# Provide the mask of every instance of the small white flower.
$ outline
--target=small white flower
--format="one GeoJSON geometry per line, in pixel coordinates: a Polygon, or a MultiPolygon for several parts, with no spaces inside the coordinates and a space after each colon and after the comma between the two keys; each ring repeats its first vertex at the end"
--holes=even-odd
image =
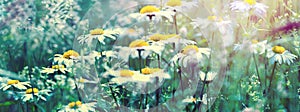
{"type": "Polygon", "coordinates": [[[98,103],[94,102],[86,103],[82,103],[81,101],[77,101],[75,102],[71,102],[67,105],[63,107],[64,108],[58,111],[59,112],[96,112],[95,107],[95,105],[98,103]]]}
{"type": "Polygon", "coordinates": [[[147,6],[142,7],[139,13],[133,13],[129,15],[130,17],[135,18],[140,21],[152,21],[157,22],[161,20],[163,16],[164,17],[165,17],[171,22],[173,21],[173,17],[172,16],[176,13],[172,11],[160,11],[159,8],[156,7],[151,5],[147,5],[147,6]]]}
{"type": "Polygon", "coordinates": [[[253,13],[256,15],[261,17],[265,15],[266,13],[266,9],[269,7],[261,3],[257,3],[256,0],[245,0],[243,1],[235,1],[231,3],[230,2],[230,6],[231,10],[241,12],[245,12],[248,16],[248,12],[249,14],[250,10],[253,10],[253,13]]]}
{"type": "Polygon", "coordinates": [[[267,43],[267,40],[266,40],[259,42],[256,40],[252,40],[251,43],[248,41],[247,41],[242,44],[236,44],[234,45],[234,49],[235,51],[246,50],[248,52],[249,52],[256,54],[260,54],[258,55],[264,54],[266,50],[269,46],[267,43]]]}
{"type": "Polygon", "coordinates": [[[119,49],[118,55],[119,57],[120,58],[127,62],[128,62],[129,57],[134,58],[138,58],[139,56],[139,52],[141,56],[141,58],[143,58],[144,59],[152,53],[155,53],[161,55],[161,53],[164,48],[163,46],[157,45],[149,45],[149,43],[143,40],[136,40],[132,42],[131,42],[129,46],[130,47],[121,47],[117,46],[116,49],[119,49]]]}
{"type": "Polygon", "coordinates": [[[3,84],[2,82],[0,88],[1,89],[4,91],[12,87],[14,87],[21,90],[27,89],[27,87],[31,87],[30,84],[31,83],[27,81],[25,82],[21,82],[18,80],[14,80],[7,79],[3,80],[3,84]]]}
{"type": "Polygon", "coordinates": [[[30,88],[28,89],[24,92],[19,92],[23,95],[22,96],[21,98],[23,102],[32,101],[34,96],[38,97],[37,98],[37,100],[41,99],[45,101],[46,101],[46,98],[43,96],[50,96],[49,92],[52,92],[49,90],[44,89],[46,90],[39,90],[36,88],[30,88]]]}
{"type": "Polygon", "coordinates": [[[55,54],[54,57],[53,62],[60,65],[66,65],[66,67],[70,67],[75,64],[73,63],[78,61],[79,53],[75,52],[77,51],[72,50],[68,50],[68,51],[62,54],[63,55],[59,54],[55,54]]]}
{"type": "Polygon", "coordinates": [[[67,74],[65,73],[70,71],[66,68],[65,67],[64,65],[54,65],[50,68],[45,68],[44,66],[42,71],[41,69],[41,73],[52,74],[58,71],[62,72],[63,74],[67,74]]]}
{"type": "Polygon", "coordinates": [[[101,51],[103,52],[92,51],[92,52],[88,54],[89,55],[82,57],[87,60],[88,60],[89,63],[94,64],[96,58],[97,59],[98,59],[102,57],[102,58],[106,57],[104,58],[117,58],[117,52],[113,51],[101,51]]]}
{"type": "Polygon", "coordinates": [[[270,57],[270,61],[273,65],[273,63],[278,62],[279,64],[286,63],[289,65],[294,62],[294,61],[297,57],[297,56],[291,53],[283,47],[281,46],[275,46],[272,48],[268,49],[267,56],[269,59],[270,57]]]}
{"type": "Polygon", "coordinates": [[[193,1],[191,2],[184,1],[180,0],[170,0],[165,4],[165,8],[168,10],[177,12],[181,12],[181,13],[189,11],[194,7],[198,7],[198,2],[193,1]]]}
{"type": "Polygon", "coordinates": [[[182,49],[181,53],[176,54],[171,60],[172,62],[176,62],[176,64],[178,60],[179,64],[180,65],[184,67],[187,67],[188,63],[191,63],[196,64],[202,61],[203,61],[204,57],[204,56],[209,57],[210,53],[211,50],[208,48],[199,48],[195,45],[190,45],[186,46],[186,47],[182,49]]]}
{"type": "Polygon", "coordinates": [[[189,97],[188,97],[182,100],[184,101],[181,102],[186,103],[196,103],[197,101],[197,99],[191,96],[189,97]]]}
{"type": "Polygon", "coordinates": [[[207,83],[212,82],[216,76],[218,74],[215,72],[208,72],[207,74],[201,71],[200,71],[199,75],[201,80],[206,82],[207,83]]]}
{"type": "Polygon", "coordinates": [[[94,39],[97,39],[100,43],[105,44],[104,39],[108,37],[109,38],[113,39],[114,40],[116,39],[116,35],[118,35],[122,32],[121,31],[120,29],[113,30],[109,29],[105,30],[101,29],[93,29],[95,30],[91,30],[90,33],[91,34],[83,35],[82,35],[78,37],[79,43],[84,44],[82,43],[86,43],[89,46],[91,46],[94,39]]]}

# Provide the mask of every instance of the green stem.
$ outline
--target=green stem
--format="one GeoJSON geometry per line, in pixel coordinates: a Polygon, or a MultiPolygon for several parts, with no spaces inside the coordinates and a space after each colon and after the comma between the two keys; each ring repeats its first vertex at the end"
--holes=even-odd
{"type": "Polygon", "coordinates": [[[253,52],[253,57],[255,65],[258,78],[258,79],[260,83],[259,82],[261,89],[262,87],[262,83],[259,72],[258,67],[258,65],[255,58],[255,54],[253,52]]]}
{"type": "Polygon", "coordinates": [[[270,90],[271,88],[274,75],[276,66],[277,64],[277,62],[275,62],[273,67],[270,79],[270,82],[267,92],[270,93],[270,90]]]}
{"type": "MultiPolygon", "coordinates": [[[[177,23],[176,14],[173,16],[173,20],[176,34],[179,34],[177,23]]],[[[175,11],[175,13],[176,13],[176,12],[175,11]]]]}
{"type": "Polygon", "coordinates": [[[120,109],[120,107],[118,103],[118,101],[113,90],[111,86],[109,85],[110,90],[113,98],[114,99],[118,109],[120,109]]]}

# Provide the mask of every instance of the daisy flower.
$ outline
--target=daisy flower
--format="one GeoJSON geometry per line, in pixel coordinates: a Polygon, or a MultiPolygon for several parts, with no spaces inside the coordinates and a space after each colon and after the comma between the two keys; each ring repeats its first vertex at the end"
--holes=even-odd
{"type": "Polygon", "coordinates": [[[160,42],[166,44],[171,43],[175,43],[176,45],[181,44],[187,45],[190,44],[196,44],[196,42],[191,40],[184,39],[180,38],[182,37],[176,34],[152,34],[154,35],[150,35],[148,38],[148,40],[156,42],[160,42]]]}
{"type": "Polygon", "coordinates": [[[186,103],[196,103],[197,101],[197,99],[191,96],[189,97],[188,97],[182,100],[184,101],[181,102],[186,103]]]}
{"type": "Polygon", "coordinates": [[[116,39],[116,35],[118,35],[122,32],[118,29],[114,30],[108,29],[106,30],[97,28],[97,29],[92,30],[91,29],[90,34],[84,35],[78,37],[79,43],[84,44],[82,43],[87,43],[88,46],[91,46],[94,39],[96,39],[101,43],[105,45],[104,39],[107,37],[112,39],[114,40],[116,39]]]}
{"type": "Polygon", "coordinates": [[[199,75],[201,80],[205,82],[205,83],[209,83],[213,81],[217,74],[216,72],[208,72],[207,74],[201,71],[200,71],[199,75]]]}
{"type": "Polygon", "coordinates": [[[151,45],[147,42],[144,40],[139,40],[141,39],[133,41],[129,45],[129,47],[117,47],[115,48],[119,49],[118,55],[119,57],[120,58],[126,61],[127,63],[130,55],[131,58],[137,58],[139,57],[139,53],[141,53],[141,58],[145,58],[152,53],[155,53],[160,55],[162,51],[164,48],[163,46],[157,45],[151,45]]]}
{"type": "Polygon", "coordinates": [[[181,52],[177,54],[172,58],[172,62],[177,62],[178,60],[179,64],[180,65],[184,67],[187,67],[188,63],[197,63],[203,60],[204,57],[203,56],[209,57],[210,53],[211,50],[208,48],[199,48],[195,45],[189,45],[187,46],[181,50],[181,52]]]}
{"type": "Polygon", "coordinates": [[[63,107],[64,108],[58,111],[59,112],[96,112],[95,107],[95,105],[98,103],[94,102],[86,103],[82,103],[81,101],[77,101],[75,102],[71,102],[67,105],[63,107]]]}
{"type": "Polygon", "coordinates": [[[162,69],[158,68],[151,68],[147,67],[142,69],[141,70],[141,74],[146,75],[152,78],[158,77],[160,80],[163,79],[170,79],[171,78],[169,74],[164,72],[162,69]]]}
{"type": "Polygon", "coordinates": [[[197,2],[188,2],[180,0],[170,0],[165,4],[165,8],[166,8],[172,11],[177,12],[182,12],[189,11],[191,8],[196,7],[197,7],[197,2]]]}
{"type": "Polygon", "coordinates": [[[137,71],[134,71],[126,69],[114,70],[110,70],[112,69],[108,70],[109,71],[105,73],[104,72],[103,77],[113,76],[115,77],[111,79],[112,84],[113,83],[116,83],[120,85],[125,83],[132,82],[150,82],[151,80],[149,76],[143,75],[139,73],[141,72],[137,71]]]}
{"type": "Polygon", "coordinates": [[[208,32],[214,31],[218,31],[222,34],[226,34],[228,31],[232,31],[231,22],[232,21],[226,20],[222,20],[224,19],[216,16],[209,16],[206,18],[200,18],[192,19],[191,25],[192,24],[194,28],[194,29],[199,27],[201,29],[209,30],[208,32]]]}
{"type": "Polygon", "coordinates": [[[139,13],[134,13],[129,15],[130,17],[135,18],[140,21],[152,21],[157,22],[161,20],[163,18],[161,17],[166,17],[171,23],[173,20],[172,16],[175,15],[175,12],[171,11],[160,11],[160,9],[155,6],[150,5],[146,5],[148,6],[145,6],[141,8],[139,13]]]}
{"type": "Polygon", "coordinates": [[[261,17],[265,15],[266,13],[266,9],[269,7],[261,3],[257,3],[256,0],[245,0],[243,1],[235,1],[231,3],[230,4],[230,9],[234,11],[242,12],[246,12],[248,15],[249,11],[253,10],[253,13],[256,15],[261,17]]]}
{"type": "Polygon", "coordinates": [[[37,98],[37,100],[41,99],[45,101],[46,101],[46,98],[43,96],[50,96],[49,92],[52,92],[49,90],[44,89],[46,90],[39,90],[36,88],[30,88],[28,89],[24,92],[19,92],[23,95],[22,96],[21,98],[23,102],[25,102],[33,100],[33,97],[36,96],[37,98]]]}
{"type": "Polygon", "coordinates": [[[235,51],[246,50],[252,53],[262,55],[260,54],[264,54],[266,50],[269,46],[267,43],[267,40],[261,41],[260,42],[254,39],[250,42],[249,41],[244,43],[245,44],[236,44],[234,45],[234,49],[235,51]]]}
{"type": "Polygon", "coordinates": [[[41,69],[41,73],[52,74],[58,71],[62,72],[63,74],[67,74],[65,73],[70,71],[66,68],[65,67],[64,65],[54,65],[50,68],[45,68],[44,66],[42,71],[41,69]]]}
{"type": "Polygon", "coordinates": [[[100,52],[96,51],[93,51],[86,56],[84,56],[84,59],[88,60],[89,63],[94,64],[95,60],[96,59],[100,59],[101,57],[104,58],[104,57],[107,58],[117,58],[117,52],[113,51],[104,51],[100,52]]]}
{"type": "Polygon", "coordinates": [[[53,59],[54,63],[60,64],[63,64],[67,66],[68,67],[72,66],[74,63],[74,62],[78,61],[78,57],[80,56],[79,53],[73,50],[68,50],[68,51],[63,53],[62,55],[60,54],[55,54],[54,57],[54,61],[53,59]]]}
{"type": "Polygon", "coordinates": [[[96,81],[89,80],[81,77],[76,79],[78,89],[79,88],[80,89],[84,89],[84,85],[87,84],[96,84],[100,81],[98,80],[94,80],[96,81]]]}
{"type": "Polygon", "coordinates": [[[275,46],[270,49],[268,49],[267,56],[269,59],[270,57],[270,61],[273,65],[273,63],[278,62],[279,64],[286,63],[289,65],[294,62],[294,61],[297,57],[297,56],[291,53],[283,47],[281,46],[275,46]]]}
{"type": "Polygon", "coordinates": [[[2,80],[7,83],[1,83],[0,89],[2,89],[4,91],[12,87],[14,87],[21,90],[27,89],[27,87],[25,86],[31,87],[30,84],[31,83],[27,81],[25,82],[20,82],[19,80],[15,80],[5,79],[7,80],[2,80]]]}

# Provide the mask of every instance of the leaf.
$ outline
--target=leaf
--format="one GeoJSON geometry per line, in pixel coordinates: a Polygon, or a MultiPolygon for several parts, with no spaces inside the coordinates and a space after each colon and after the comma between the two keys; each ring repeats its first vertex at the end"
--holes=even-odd
{"type": "Polygon", "coordinates": [[[20,75],[15,74],[17,73],[11,72],[6,70],[0,69],[0,76],[5,77],[7,77],[20,80],[24,80],[24,78],[19,76],[20,75]]]}
{"type": "Polygon", "coordinates": [[[8,106],[18,103],[15,101],[5,101],[7,102],[0,103],[0,107],[3,106],[8,106]]]}

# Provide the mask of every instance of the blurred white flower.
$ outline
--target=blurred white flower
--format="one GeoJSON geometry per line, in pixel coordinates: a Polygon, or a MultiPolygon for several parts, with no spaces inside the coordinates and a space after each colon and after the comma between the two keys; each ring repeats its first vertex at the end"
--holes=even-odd
{"type": "Polygon", "coordinates": [[[208,32],[214,31],[218,31],[222,34],[224,34],[229,31],[232,31],[231,21],[229,20],[223,20],[223,18],[215,16],[209,16],[206,18],[200,18],[192,19],[191,25],[192,24],[194,28],[194,29],[198,27],[201,29],[209,30],[208,32]]]}
{"type": "Polygon", "coordinates": [[[197,101],[197,99],[191,96],[189,97],[188,97],[182,100],[184,101],[181,102],[186,103],[196,103],[197,101]]]}
{"type": "Polygon", "coordinates": [[[262,41],[258,42],[257,40],[253,40],[250,42],[248,41],[242,44],[236,44],[234,45],[234,49],[235,51],[246,50],[248,52],[249,52],[256,54],[260,54],[258,55],[264,54],[266,50],[269,46],[267,43],[267,40],[262,41]]]}
{"type": "Polygon", "coordinates": [[[59,71],[63,73],[63,74],[67,74],[65,73],[70,71],[66,68],[65,67],[64,65],[54,65],[50,68],[45,68],[44,66],[42,71],[41,69],[41,73],[51,74],[56,72],[59,71]]]}
{"type": "Polygon", "coordinates": [[[85,43],[89,46],[91,46],[94,39],[96,39],[101,43],[105,45],[104,39],[106,38],[110,38],[114,40],[116,39],[116,35],[118,35],[122,32],[121,31],[120,29],[111,30],[113,29],[105,29],[107,30],[101,29],[93,29],[95,30],[91,30],[90,33],[91,34],[83,35],[82,35],[78,37],[79,43],[83,44],[85,43]]]}
{"type": "Polygon", "coordinates": [[[67,105],[66,105],[60,110],[57,112],[96,112],[95,107],[95,105],[98,103],[94,102],[86,103],[82,103],[81,101],[77,101],[75,102],[71,102],[67,105]]]}
{"type": "Polygon", "coordinates": [[[4,91],[12,87],[14,87],[20,90],[23,90],[28,88],[26,87],[31,87],[30,84],[31,83],[27,81],[25,82],[20,82],[19,80],[15,80],[5,79],[6,80],[2,80],[2,82],[0,88],[1,89],[4,91]]]}
{"type": "Polygon", "coordinates": [[[267,57],[270,58],[270,61],[273,65],[276,62],[280,63],[278,64],[287,63],[289,65],[294,62],[294,61],[298,56],[295,55],[291,53],[283,47],[281,46],[275,46],[272,48],[268,49],[267,53],[267,57]]]}
{"type": "Polygon", "coordinates": [[[181,53],[176,54],[171,60],[171,61],[176,63],[178,62],[180,66],[187,67],[188,64],[190,63],[197,64],[202,61],[203,61],[204,57],[204,56],[209,57],[210,53],[211,50],[208,48],[199,48],[195,45],[190,45],[186,46],[186,47],[182,49],[181,53]]]}
{"type": "Polygon", "coordinates": [[[208,72],[207,74],[201,71],[200,71],[199,75],[201,80],[205,82],[205,83],[209,83],[213,81],[217,74],[216,72],[208,72]]]}
{"type": "Polygon", "coordinates": [[[50,96],[49,92],[52,92],[49,90],[44,89],[46,90],[39,90],[36,88],[30,88],[28,89],[24,92],[19,92],[23,95],[22,96],[21,98],[23,102],[32,101],[33,101],[34,96],[38,97],[37,98],[37,100],[41,99],[45,101],[46,101],[46,98],[43,96],[50,96]]]}
{"type": "Polygon", "coordinates": [[[98,80],[90,80],[80,77],[81,78],[78,78],[77,77],[76,82],[78,89],[84,89],[84,85],[87,84],[96,84],[100,81],[98,80]]]}
{"type": "Polygon", "coordinates": [[[248,17],[248,13],[249,14],[252,9],[253,11],[253,13],[258,16],[261,17],[265,15],[266,13],[266,9],[269,7],[261,3],[257,3],[256,0],[245,0],[243,1],[235,1],[231,3],[230,2],[230,6],[231,10],[241,12],[245,12],[248,17]]]}
{"type": "Polygon", "coordinates": [[[129,15],[130,17],[135,18],[140,21],[152,21],[157,22],[161,20],[163,16],[164,17],[165,17],[171,22],[173,21],[173,17],[171,16],[175,15],[175,12],[171,11],[162,11],[158,8],[156,6],[148,5],[143,7],[142,7],[139,13],[133,13],[129,15]]]}
{"type": "Polygon", "coordinates": [[[141,56],[141,58],[145,58],[152,53],[155,53],[160,55],[162,51],[164,48],[163,46],[159,45],[149,45],[149,43],[144,40],[136,40],[132,42],[129,45],[129,47],[123,47],[117,46],[116,49],[119,49],[118,55],[119,57],[120,58],[127,62],[128,62],[129,56],[132,58],[138,58],[139,56],[139,52],[141,56]]]}
{"type": "Polygon", "coordinates": [[[103,51],[101,52],[93,51],[86,56],[82,57],[85,59],[91,64],[94,64],[95,63],[95,59],[104,58],[117,58],[117,52],[115,51],[113,51],[109,50],[111,51],[103,51]]]}
{"type": "Polygon", "coordinates": [[[186,12],[191,10],[189,9],[192,9],[194,7],[198,7],[197,3],[199,3],[194,1],[190,2],[179,0],[169,0],[165,5],[164,9],[165,8],[168,10],[176,12],[183,12],[181,13],[186,12]]]}
{"type": "Polygon", "coordinates": [[[56,64],[66,65],[66,67],[70,67],[75,63],[73,62],[77,62],[80,55],[76,51],[72,50],[69,50],[65,52],[61,55],[62,54],[55,54],[54,57],[53,62],[56,64]]]}
{"type": "Polygon", "coordinates": [[[150,35],[148,38],[148,40],[161,43],[165,44],[174,43],[175,43],[175,45],[183,44],[185,45],[192,44],[196,44],[196,42],[194,41],[181,38],[182,37],[176,34],[152,34],[154,35],[150,35]]]}

